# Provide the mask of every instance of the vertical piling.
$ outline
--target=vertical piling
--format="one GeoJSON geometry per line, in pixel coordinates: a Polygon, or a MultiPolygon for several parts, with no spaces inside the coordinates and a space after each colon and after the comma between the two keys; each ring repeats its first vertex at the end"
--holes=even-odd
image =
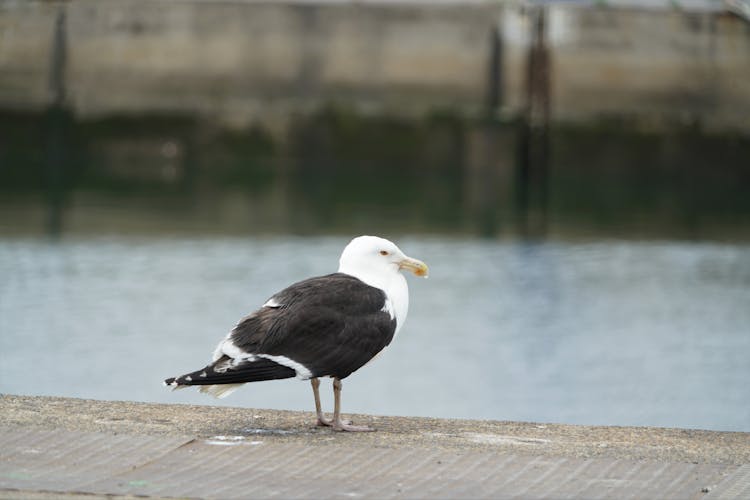
{"type": "Polygon", "coordinates": [[[487,110],[491,117],[495,117],[503,104],[504,99],[502,81],[502,71],[503,63],[502,59],[503,53],[503,43],[502,36],[499,25],[497,23],[490,32],[490,47],[488,71],[488,85],[487,110]]]}
{"type": "Polygon", "coordinates": [[[467,129],[466,134],[466,159],[464,167],[467,175],[466,190],[466,198],[473,229],[482,237],[493,237],[504,231],[504,215],[508,214],[513,196],[513,175],[516,163],[514,145],[517,140],[516,128],[511,124],[505,123],[499,115],[502,111],[505,101],[503,63],[503,35],[499,21],[489,32],[488,40],[489,44],[486,83],[486,99],[483,120],[467,129]]]}
{"type": "Polygon", "coordinates": [[[526,76],[526,97],[520,133],[516,186],[516,201],[517,219],[520,233],[525,237],[539,237],[546,234],[548,195],[549,135],[550,105],[550,62],[549,51],[546,40],[546,8],[541,7],[531,7],[528,13],[531,20],[531,41],[527,57],[526,76]]]}
{"type": "Polygon", "coordinates": [[[58,10],[53,31],[49,81],[50,99],[46,112],[46,126],[44,139],[47,206],[46,231],[51,237],[59,237],[62,231],[66,175],[65,171],[67,150],[66,143],[66,137],[70,120],[69,113],[65,108],[66,93],[65,82],[65,73],[67,50],[66,17],[65,6],[60,6],[58,10]]]}

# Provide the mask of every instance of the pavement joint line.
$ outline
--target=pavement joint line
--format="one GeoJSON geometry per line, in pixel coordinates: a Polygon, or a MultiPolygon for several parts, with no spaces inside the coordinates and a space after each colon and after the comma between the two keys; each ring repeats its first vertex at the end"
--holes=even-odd
{"type": "MultiPolygon", "coordinates": [[[[222,460],[222,459],[237,451],[232,447],[227,448],[205,444],[203,441],[197,440],[191,444],[191,447],[183,449],[183,453],[190,453],[195,450],[196,458],[201,461],[190,463],[187,469],[176,469],[169,474],[160,478],[162,481],[169,480],[173,480],[183,474],[194,469],[199,468],[205,470],[210,470],[212,474],[218,473],[225,467],[228,460],[222,460]]],[[[217,493],[222,490],[221,489],[214,491],[217,493]]],[[[227,488],[231,485],[227,483],[227,488]]]]}
{"type": "MultiPolygon", "coordinates": [[[[161,461],[175,453],[186,448],[196,441],[194,438],[190,438],[166,450],[157,456],[150,457],[150,458],[142,463],[137,464],[131,467],[130,469],[116,473],[105,479],[104,482],[108,479],[117,480],[118,477],[122,477],[134,474],[138,474],[143,470],[161,461]]],[[[101,477],[86,484],[87,487],[94,489],[103,481],[101,477]]],[[[175,474],[179,473],[178,470],[175,474]]]]}
{"type": "Polygon", "coordinates": [[[725,478],[714,485],[705,485],[708,486],[713,486],[705,498],[711,500],[715,499],[724,500],[729,499],[750,498],[750,464],[745,464],[728,474],[725,478]],[[726,484],[726,489],[720,488],[726,484]]]}
{"type": "MultiPolygon", "coordinates": [[[[130,471],[126,471],[124,474],[120,474],[120,476],[135,473],[137,474],[146,469],[150,466],[155,464],[159,462],[158,460],[153,460],[143,466],[138,467],[130,471]]],[[[173,469],[171,473],[161,478],[163,480],[171,480],[177,476],[183,474],[186,470],[173,469]]],[[[189,448],[181,446],[166,455],[168,457],[173,455],[174,451],[181,449],[185,450],[189,448]]],[[[188,446],[194,445],[196,441],[191,441],[188,446]]]]}
{"type": "MultiPolygon", "coordinates": [[[[100,461],[95,464],[90,464],[89,469],[90,471],[101,465],[111,463],[119,457],[116,455],[112,454],[103,462],[100,461]]],[[[122,441],[131,447],[125,452],[137,449],[140,445],[140,443],[135,443],[126,439],[122,441]]],[[[137,468],[141,467],[146,464],[137,464],[132,467],[137,468]]],[[[83,487],[85,488],[89,484],[84,484],[83,487]]],[[[171,449],[166,452],[167,453],[171,452],[171,449]]],[[[153,460],[152,458],[149,462],[153,460]]],[[[93,481],[93,483],[97,481],[93,481]]]]}

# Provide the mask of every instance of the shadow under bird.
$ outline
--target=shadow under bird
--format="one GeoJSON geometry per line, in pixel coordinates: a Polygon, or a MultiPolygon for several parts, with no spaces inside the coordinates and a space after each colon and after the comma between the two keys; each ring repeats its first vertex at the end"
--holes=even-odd
{"type": "Polygon", "coordinates": [[[352,240],[341,253],[338,272],[297,282],[272,296],[259,309],[242,319],[214,351],[212,363],[200,370],[165,380],[164,384],[175,389],[196,385],[201,386],[200,390],[222,398],[244,383],[293,377],[311,381],[317,416],[317,424],[341,431],[372,431],[368,427],[352,425],[341,418],[341,380],[369,362],[388,346],[404,324],[408,310],[409,301],[407,281],[399,271],[408,270],[419,276],[428,277],[428,268],[422,261],[408,257],[392,241],[374,236],[360,236],[352,240]],[[326,419],[321,409],[319,393],[320,377],[333,377],[334,412],[331,420],[326,419]]]}

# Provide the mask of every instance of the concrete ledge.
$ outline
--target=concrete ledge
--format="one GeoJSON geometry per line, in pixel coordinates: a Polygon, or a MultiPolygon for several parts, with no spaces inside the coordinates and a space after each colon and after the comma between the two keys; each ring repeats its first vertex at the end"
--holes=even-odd
{"type": "Polygon", "coordinates": [[[573,426],[568,425],[352,415],[353,421],[377,427],[378,433],[344,434],[313,426],[313,413],[178,405],[166,405],[7,395],[0,397],[0,499],[18,496],[97,495],[227,498],[250,497],[446,497],[598,498],[603,497],[722,498],[747,497],[750,491],[750,433],[671,429],[573,426]]]}

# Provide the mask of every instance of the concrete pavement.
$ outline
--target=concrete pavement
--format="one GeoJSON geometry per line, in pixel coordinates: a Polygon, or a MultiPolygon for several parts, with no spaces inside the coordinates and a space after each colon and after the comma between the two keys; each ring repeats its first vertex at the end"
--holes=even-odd
{"type": "Polygon", "coordinates": [[[0,498],[38,498],[92,496],[207,498],[513,498],[750,498],[750,434],[673,429],[572,426],[568,425],[351,415],[352,421],[379,429],[373,433],[344,434],[313,426],[313,413],[179,405],[168,405],[5,395],[0,398],[0,498]]]}

